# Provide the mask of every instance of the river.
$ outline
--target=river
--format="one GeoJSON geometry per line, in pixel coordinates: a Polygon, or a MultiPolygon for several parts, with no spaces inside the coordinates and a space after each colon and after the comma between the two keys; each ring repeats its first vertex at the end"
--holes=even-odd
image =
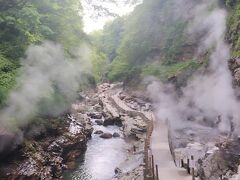
{"type": "Polygon", "coordinates": [[[108,180],[113,179],[115,174],[114,172],[115,168],[119,166],[126,159],[127,153],[126,154],[128,145],[123,138],[122,133],[117,126],[109,126],[105,127],[103,126],[99,126],[94,123],[93,127],[95,132],[97,130],[101,130],[104,132],[108,132],[112,134],[115,132],[119,133],[121,136],[120,138],[104,139],[100,138],[99,135],[93,133],[92,138],[88,141],[87,148],[85,155],[79,159],[79,165],[74,171],[66,173],[64,179],[69,180],[108,180]]]}

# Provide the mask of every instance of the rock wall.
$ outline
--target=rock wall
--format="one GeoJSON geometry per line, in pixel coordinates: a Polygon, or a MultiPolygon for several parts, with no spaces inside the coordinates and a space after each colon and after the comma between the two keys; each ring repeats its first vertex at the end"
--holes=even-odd
{"type": "Polygon", "coordinates": [[[63,179],[63,171],[67,169],[71,169],[75,167],[76,159],[82,155],[83,155],[86,149],[87,140],[91,135],[92,131],[91,126],[86,120],[84,124],[82,119],[74,119],[69,116],[63,116],[59,118],[53,118],[38,122],[36,121],[24,130],[24,138],[23,143],[19,145],[17,149],[3,160],[0,164],[0,175],[1,179],[33,179],[31,180],[40,179],[63,179]]]}

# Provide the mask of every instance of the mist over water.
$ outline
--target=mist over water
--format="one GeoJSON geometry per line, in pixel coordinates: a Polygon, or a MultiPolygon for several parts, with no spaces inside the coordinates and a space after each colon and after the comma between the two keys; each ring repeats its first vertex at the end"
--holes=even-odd
{"type": "MultiPolygon", "coordinates": [[[[197,73],[189,80],[187,86],[181,89],[183,93],[181,96],[178,96],[172,84],[164,84],[160,82],[156,81],[153,82],[149,85],[148,90],[151,95],[155,100],[155,104],[157,115],[160,120],[171,122],[172,125],[179,126],[183,126],[185,120],[201,117],[210,120],[214,123],[220,119],[221,121],[217,128],[224,132],[229,132],[231,123],[233,120],[234,126],[239,126],[239,121],[240,113],[238,109],[239,105],[240,105],[236,98],[232,83],[232,79],[231,74],[228,68],[228,60],[230,57],[230,50],[224,39],[226,28],[226,22],[227,12],[218,6],[218,1],[214,0],[203,0],[199,2],[189,1],[186,9],[191,9],[188,15],[184,14],[185,18],[190,20],[187,32],[189,34],[189,38],[199,39],[199,45],[196,57],[202,54],[210,52],[209,59],[209,65],[206,71],[197,73]]],[[[176,3],[184,2],[188,2],[183,0],[176,3]]],[[[185,6],[178,6],[183,8],[185,6]]]]}
{"type": "Polygon", "coordinates": [[[82,80],[83,67],[87,66],[82,62],[87,62],[86,59],[88,60],[89,51],[86,51],[87,47],[84,47],[84,51],[79,50],[80,53],[75,53],[73,58],[65,58],[64,50],[61,45],[50,42],[45,42],[41,45],[33,45],[28,48],[25,55],[26,57],[21,60],[21,66],[20,75],[17,79],[17,87],[11,92],[7,102],[7,106],[0,111],[0,124],[15,131],[20,126],[26,125],[32,117],[38,114],[52,115],[56,115],[62,112],[68,108],[70,102],[76,98],[79,87],[82,80]]]}

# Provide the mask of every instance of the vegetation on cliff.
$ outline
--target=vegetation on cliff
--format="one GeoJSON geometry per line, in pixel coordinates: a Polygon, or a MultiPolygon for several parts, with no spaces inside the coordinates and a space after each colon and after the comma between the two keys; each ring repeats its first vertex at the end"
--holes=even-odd
{"type": "MultiPolygon", "coordinates": [[[[32,44],[39,44],[45,40],[50,40],[62,44],[67,54],[71,56],[72,49],[85,40],[90,42],[92,51],[90,60],[92,65],[91,69],[94,79],[90,77],[91,81],[99,82],[107,79],[111,81],[127,81],[139,79],[148,75],[155,76],[166,81],[186,72],[188,76],[197,69],[206,63],[207,54],[199,58],[194,56],[197,44],[197,39],[189,39],[186,33],[189,21],[182,10],[184,7],[174,7],[174,4],[175,0],[163,1],[165,0],[148,0],[138,5],[132,13],[126,16],[116,18],[111,22],[107,23],[102,31],[96,32],[88,36],[83,32],[82,13],[81,1],[75,0],[56,1],[44,0],[36,1],[14,0],[9,1],[0,1],[0,25],[1,29],[0,34],[0,104],[3,104],[9,91],[15,84],[15,80],[20,65],[19,61],[28,46],[32,44]],[[173,7],[176,11],[172,11],[173,7]]],[[[220,0],[223,6],[228,9],[229,13],[227,28],[226,39],[231,45],[232,56],[240,56],[240,36],[239,32],[240,20],[240,2],[237,0],[220,0]]],[[[97,9],[100,13],[112,15],[106,8],[96,4],[97,9]]]]}
{"type": "Polygon", "coordinates": [[[0,42],[0,78],[0,103],[2,104],[11,87],[15,84],[14,81],[19,63],[20,58],[23,57],[25,51],[28,46],[32,44],[39,44],[45,40],[50,40],[62,44],[67,52],[73,47],[77,46],[86,36],[82,30],[82,23],[81,16],[79,16],[81,9],[81,3],[77,0],[58,1],[42,0],[37,1],[33,0],[28,1],[24,0],[12,0],[8,1],[2,0],[0,2],[0,42]]]}
{"type": "MultiPolygon", "coordinates": [[[[198,39],[190,39],[187,34],[189,22],[184,11],[185,7],[174,7],[174,0],[167,1],[159,0],[149,0],[144,2],[136,7],[133,13],[127,16],[118,18],[106,25],[102,33],[97,33],[93,36],[99,35],[95,42],[100,50],[105,53],[110,63],[108,70],[107,76],[110,81],[119,81],[133,79],[142,75],[151,75],[159,77],[163,80],[168,80],[187,70],[193,72],[201,66],[206,64],[206,60],[208,57],[208,53],[203,54],[199,57],[195,57],[196,48],[198,44],[198,39]],[[177,9],[174,11],[171,9],[177,9]]],[[[227,8],[229,12],[226,40],[232,45],[232,56],[239,56],[240,40],[239,41],[240,11],[240,2],[233,0],[218,1],[223,3],[223,8],[227,8]]],[[[192,74],[188,74],[190,78],[192,74]]]]}

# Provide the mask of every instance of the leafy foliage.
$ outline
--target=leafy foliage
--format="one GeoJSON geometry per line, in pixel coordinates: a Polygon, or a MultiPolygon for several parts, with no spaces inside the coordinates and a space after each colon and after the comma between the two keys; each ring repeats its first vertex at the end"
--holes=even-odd
{"type": "Polygon", "coordinates": [[[93,48],[92,53],[92,58],[91,56],[92,64],[93,74],[96,81],[99,82],[100,82],[106,78],[105,75],[106,70],[107,72],[108,61],[106,55],[95,48],[93,48]]]}
{"type": "Polygon", "coordinates": [[[189,58],[185,56],[184,52],[186,35],[185,32],[187,24],[186,20],[180,16],[178,17],[174,16],[174,12],[172,10],[172,6],[173,0],[166,1],[160,0],[150,0],[142,2],[144,4],[138,5],[133,13],[127,16],[119,18],[106,25],[103,31],[100,35],[100,39],[97,43],[99,49],[103,51],[107,56],[111,63],[108,74],[108,77],[111,81],[124,80],[135,77],[141,74],[142,68],[147,66],[145,64],[159,64],[170,65],[189,58]]]}
{"type": "Polygon", "coordinates": [[[226,1],[227,5],[231,7],[230,10],[230,14],[228,20],[228,25],[227,40],[231,43],[232,47],[232,51],[234,56],[240,56],[240,1],[226,1]]]}
{"type": "Polygon", "coordinates": [[[166,65],[154,64],[146,65],[143,69],[142,75],[145,76],[151,75],[154,76],[158,77],[164,81],[165,81],[174,77],[176,77],[180,74],[189,69],[191,69],[195,70],[202,66],[202,63],[197,61],[193,59],[194,60],[189,60],[181,62],[176,63],[172,65],[166,65]]]}
{"type": "Polygon", "coordinates": [[[0,88],[0,104],[3,104],[5,100],[6,96],[11,88],[13,87],[15,83],[15,79],[17,71],[16,68],[17,66],[13,63],[7,59],[5,58],[0,54],[0,88]]]}
{"type": "Polygon", "coordinates": [[[19,67],[19,59],[23,56],[26,49],[30,44],[38,44],[45,40],[51,40],[62,44],[68,53],[72,48],[77,46],[84,39],[86,39],[86,35],[82,32],[82,19],[80,15],[81,9],[81,5],[79,0],[61,0],[57,1],[47,0],[0,0],[0,43],[0,104],[3,100],[7,93],[14,83],[16,68],[19,67]]]}

